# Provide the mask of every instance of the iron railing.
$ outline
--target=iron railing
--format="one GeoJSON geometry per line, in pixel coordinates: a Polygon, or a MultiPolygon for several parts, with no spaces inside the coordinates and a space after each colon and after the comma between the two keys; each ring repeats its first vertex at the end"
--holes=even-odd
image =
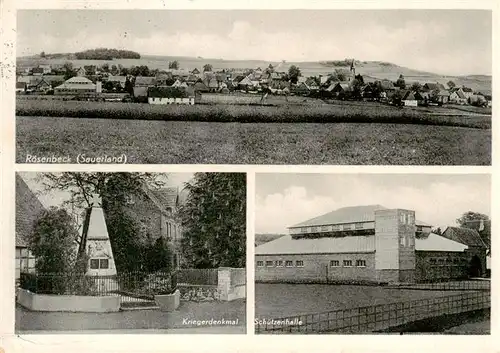
{"type": "Polygon", "coordinates": [[[414,322],[439,316],[463,313],[491,308],[490,291],[473,291],[459,294],[433,298],[377,305],[343,309],[320,313],[301,315],[275,319],[256,319],[256,333],[319,333],[330,332],[355,334],[382,331],[414,322]]]}
{"type": "Polygon", "coordinates": [[[146,273],[135,272],[131,273],[121,273],[117,275],[103,276],[95,276],[71,273],[20,273],[20,287],[34,293],[43,294],[68,295],[105,296],[118,294],[132,298],[136,297],[140,299],[153,298],[157,294],[167,294],[173,292],[177,287],[177,282],[176,273],[146,273]]]}

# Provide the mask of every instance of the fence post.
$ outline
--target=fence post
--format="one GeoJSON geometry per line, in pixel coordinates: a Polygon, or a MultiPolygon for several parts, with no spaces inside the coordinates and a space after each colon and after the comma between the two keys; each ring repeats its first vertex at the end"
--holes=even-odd
{"type": "Polygon", "coordinates": [[[220,296],[220,300],[225,301],[229,301],[230,292],[231,286],[231,268],[226,267],[222,267],[218,269],[218,291],[220,296]]]}

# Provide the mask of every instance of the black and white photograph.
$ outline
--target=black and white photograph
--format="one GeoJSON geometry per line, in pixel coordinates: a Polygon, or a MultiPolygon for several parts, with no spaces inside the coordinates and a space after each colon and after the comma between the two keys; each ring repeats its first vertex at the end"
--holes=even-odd
{"type": "Polygon", "coordinates": [[[17,334],[70,333],[76,334],[120,333],[245,334],[246,328],[246,173],[101,173],[62,172],[52,173],[18,172],[16,176],[15,280],[16,286],[15,330],[17,334]]]}
{"type": "Polygon", "coordinates": [[[296,165],[491,165],[492,128],[492,10],[426,10],[417,9],[377,10],[304,9],[260,10],[131,10],[77,9],[58,10],[32,9],[17,11],[15,103],[16,145],[15,159],[17,163],[241,164],[296,165]]]}
{"type": "Polygon", "coordinates": [[[490,335],[491,287],[491,180],[489,174],[264,174],[257,173],[256,177],[255,234],[255,329],[257,334],[410,334],[427,333],[453,335],[490,335]]]}

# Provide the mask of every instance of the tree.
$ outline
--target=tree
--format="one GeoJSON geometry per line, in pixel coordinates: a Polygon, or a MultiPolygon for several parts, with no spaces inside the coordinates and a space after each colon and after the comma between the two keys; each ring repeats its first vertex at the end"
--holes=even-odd
{"type": "Polygon", "coordinates": [[[109,91],[113,91],[114,87],[115,89],[115,84],[114,86],[113,82],[109,81],[105,81],[103,84],[103,86],[104,90],[109,91]]]}
{"type": "Polygon", "coordinates": [[[404,77],[401,73],[397,81],[396,82],[395,86],[399,87],[401,89],[405,89],[406,87],[406,85],[404,77]]]}
{"type": "Polygon", "coordinates": [[[211,72],[213,68],[212,65],[207,63],[207,65],[206,63],[203,67],[203,71],[206,72],[211,72]]]}
{"type": "Polygon", "coordinates": [[[104,63],[101,67],[102,71],[107,72],[111,71],[110,70],[109,64],[108,63],[104,63]]]}
{"type": "Polygon", "coordinates": [[[347,73],[345,70],[336,68],[334,71],[329,77],[328,81],[331,85],[332,82],[341,82],[346,81],[347,77],[347,73]]]}
{"type": "Polygon", "coordinates": [[[432,229],[432,233],[439,235],[442,235],[443,233],[442,229],[439,227],[432,229]]]}
{"type": "Polygon", "coordinates": [[[153,246],[148,249],[147,256],[148,261],[146,265],[146,269],[149,273],[153,272],[161,271],[169,273],[172,269],[173,254],[167,242],[164,238],[158,238],[155,242],[153,246]]]}
{"type": "Polygon", "coordinates": [[[245,252],[246,246],[246,178],[244,173],[196,173],[193,181],[186,185],[186,189],[189,193],[186,202],[181,208],[179,212],[182,221],[183,235],[181,242],[182,254],[187,266],[195,268],[215,268],[223,266],[232,267],[244,267],[246,260],[245,252]]]}
{"type": "Polygon", "coordinates": [[[42,58],[45,58],[46,56],[45,52],[43,50],[40,54],[41,59],[42,58]]]}
{"type": "Polygon", "coordinates": [[[150,76],[150,70],[148,66],[144,65],[139,65],[141,66],[133,66],[130,70],[130,74],[134,76],[150,76]]]}
{"type": "Polygon", "coordinates": [[[422,86],[419,82],[416,82],[412,83],[412,84],[410,88],[411,90],[417,92],[421,92],[422,88],[422,86]]]}
{"type": "Polygon", "coordinates": [[[468,222],[472,221],[485,220],[489,220],[489,216],[486,215],[481,213],[470,211],[463,213],[461,217],[456,220],[457,224],[461,227],[466,227],[468,222]]]}
{"type": "Polygon", "coordinates": [[[63,65],[64,76],[64,80],[67,80],[75,76],[76,76],[76,74],[73,68],[73,64],[70,62],[65,62],[63,65]]]}
{"type": "Polygon", "coordinates": [[[364,84],[364,80],[362,76],[363,75],[357,74],[351,84],[352,92],[352,96],[357,99],[361,98],[361,89],[363,88],[364,84]]]}
{"type": "MultiPolygon", "coordinates": [[[[163,181],[159,179],[157,174],[147,173],[89,173],[66,172],[62,173],[43,173],[42,178],[46,191],[59,190],[69,192],[70,200],[64,202],[63,206],[70,206],[74,208],[83,209],[91,206],[90,201],[91,195],[95,193],[101,197],[108,230],[116,265],[118,271],[134,271],[148,268],[148,251],[154,244],[150,243],[149,239],[158,238],[158,234],[150,238],[142,232],[138,223],[127,211],[127,201],[130,196],[140,194],[144,185],[154,188],[164,185],[163,181]]],[[[80,245],[82,239],[78,238],[76,242],[80,245]]]]}
{"type": "Polygon", "coordinates": [[[110,71],[112,75],[119,75],[120,73],[119,69],[118,68],[114,63],[111,67],[111,70],[110,71]]]}
{"type": "Polygon", "coordinates": [[[290,82],[294,84],[295,84],[298,82],[298,78],[301,76],[301,72],[299,68],[300,67],[294,66],[296,65],[291,65],[288,71],[288,77],[290,82]]]}
{"type": "Polygon", "coordinates": [[[451,80],[447,82],[447,86],[451,89],[456,87],[456,84],[452,81],[451,80]]]}
{"type": "Polygon", "coordinates": [[[131,96],[133,97],[134,95],[134,85],[131,81],[127,75],[124,86],[125,93],[126,92],[131,96]]]}
{"type": "Polygon", "coordinates": [[[65,209],[52,207],[42,212],[36,220],[33,229],[33,233],[28,238],[28,247],[37,259],[35,266],[37,273],[58,273],[71,272],[74,264],[78,234],[71,217],[65,209]]]}
{"type": "MultiPolygon", "coordinates": [[[[169,69],[178,70],[179,68],[179,62],[176,60],[175,60],[171,62],[170,61],[168,65],[169,69]]],[[[211,71],[210,69],[209,71],[211,71]]]]}

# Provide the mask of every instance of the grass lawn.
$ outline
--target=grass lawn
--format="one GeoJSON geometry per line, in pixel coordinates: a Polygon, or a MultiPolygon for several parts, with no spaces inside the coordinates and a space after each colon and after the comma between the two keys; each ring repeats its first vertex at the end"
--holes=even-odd
{"type": "Polygon", "coordinates": [[[338,285],[306,284],[273,284],[255,283],[255,314],[258,319],[280,318],[303,314],[324,312],[353,307],[367,306],[437,297],[459,293],[454,291],[439,291],[392,289],[376,286],[338,285]]]}
{"type": "Polygon", "coordinates": [[[161,164],[335,164],[391,165],[395,164],[426,165],[489,165],[491,161],[491,130],[449,126],[378,123],[236,123],[95,119],[40,117],[17,117],[17,162],[24,163],[28,154],[41,156],[70,156],[74,164],[78,154],[84,153],[88,156],[117,156],[125,153],[128,163],[161,164]]]}

